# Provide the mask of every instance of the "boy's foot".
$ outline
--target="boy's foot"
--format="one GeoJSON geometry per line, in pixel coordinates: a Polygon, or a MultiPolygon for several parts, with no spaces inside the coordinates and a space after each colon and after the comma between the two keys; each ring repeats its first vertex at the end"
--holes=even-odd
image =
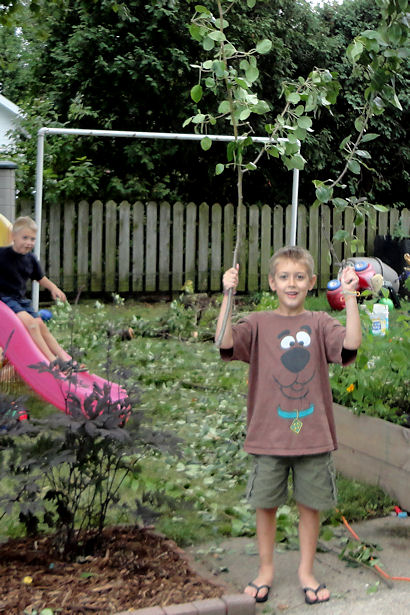
{"type": "Polygon", "coordinates": [[[258,585],[253,582],[249,582],[244,592],[253,597],[257,603],[261,603],[267,601],[271,587],[270,585],[264,584],[258,585]],[[252,588],[251,591],[246,591],[248,588],[252,588]]]}
{"type": "Polygon", "coordinates": [[[311,587],[303,587],[302,589],[304,593],[305,597],[305,602],[310,605],[317,604],[329,601],[330,597],[330,593],[327,589],[324,583],[318,585],[315,589],[311,587]]]}
{"type": "Polygon", "coordinates": [[[57,358],[49,364],[50,366],[55,367],[65,375],[70,375],[74,373],[83,372],[87,371],[87,367],[83,364],[80,364],[73,360],[65,361],[61,358],[57,358]]]}

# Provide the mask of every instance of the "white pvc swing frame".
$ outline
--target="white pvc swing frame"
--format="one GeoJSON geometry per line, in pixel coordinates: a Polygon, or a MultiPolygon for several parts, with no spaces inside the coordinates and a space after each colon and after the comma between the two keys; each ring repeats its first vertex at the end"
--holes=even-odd
{"type": "MultiPolygon", "coordinates": [[[[118,138],[153,139],[184,140],[199,141],[203,139],[204,135],[199,134],[144,132],[86,129],[53,128],[43,127],[38,130],[37,145],[35,199],[35,219],[38,229],[34,251],[35,256],[40,257],[42,213],[43,178],[44,156],[45,136],[57,134],[118,138]]],[[[299,176],[299,169],[293,169],[290,245],[296,245],[299,176]]],[[[38,311],[39,301],[39,283],[34,281],[32,289],[32,300],[34,309],[38,311]]],[[[229,142],[235,140],[235,136],[225,135],[205,135],[213,141],[229,142]]],[[[252,137],[252,142],[265,144],[271,142],[270,137],[252,137]]],[[[248,137],[239,137],[240,141],[248,137]]],[[[282,142],[288,139],[277,139],[282,142]]]]}

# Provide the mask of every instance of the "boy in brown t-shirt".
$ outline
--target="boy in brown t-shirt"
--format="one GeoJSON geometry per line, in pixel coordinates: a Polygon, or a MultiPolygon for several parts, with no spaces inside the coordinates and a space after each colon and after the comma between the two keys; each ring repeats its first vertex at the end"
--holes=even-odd
{"type": "MultiPolygon", "coordinates": [[[[344,365],[354,360],[361,341],[361,326],[356,297],[358,278],[353,268],[343,269],[340,279],[346,306],[346,327],[324,312],[307,312],[304,306],[306,295],[316,282],[313,260],[309,252],[299,247],[284,247],[275,253],[270,262],[269,285],[277,293],[279,304],[277,309],[270,312],[256,312],[232,325],[230,312],[220,346],[221,357],[225,360],[240,360],[249,363],[249,376],[247,432],[244,449],[254,456],[254,467],[248,482],[248,499],[256,510],[256,523],[260,565],[257,577],[246,586],[245,592],[255,598],[256,602],[266,602],[274,576],[273,557],[277,508],[286,502],[288,475],[292,470],[294,494],[299,511],[300,562],[298,572],[299,580],[308,605],[328,601],[330,594],[325,585],[317,582],[313,572],[313,566],[320,526],[320,512],[335,505],[334,471],[330,453],[337,448],[331,393],[327,363],[340,363],[344,365]]],[[[218,340],[226,310],[229,289],[236,289],[238,282],[238,267],[227,270],[223,277],[224,296],[215,335],[218,340]]]]}

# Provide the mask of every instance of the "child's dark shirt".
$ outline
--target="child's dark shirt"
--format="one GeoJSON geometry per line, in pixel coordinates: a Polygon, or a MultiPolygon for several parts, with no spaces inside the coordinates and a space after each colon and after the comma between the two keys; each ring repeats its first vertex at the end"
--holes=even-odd
{"type": "Polygon", "coordinates": [[[27,282],[29,280],[34,280],[39,281],[44,277],[44,273],[39,262],[33,253],[23,254],[18,253],[10,246],[5,247],[0,247],[0,296],[9,296],[19,300],[25,298],[27,282]]]}

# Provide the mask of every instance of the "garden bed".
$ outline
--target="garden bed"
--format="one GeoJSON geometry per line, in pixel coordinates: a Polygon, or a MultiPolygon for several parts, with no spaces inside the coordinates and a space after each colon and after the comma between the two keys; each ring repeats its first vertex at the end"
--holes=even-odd
{"type": "Polygon", "coordinates": [[[347,477],[370,484],[378,486],[396,500],[398,505],[405,510],[410,511],[410,429],[375,417],[371,417],[364,414],[356,415],[350,410],[334,403],[336,425],[339,447],[334,456],[337,470],[347,477]]]}
{"type": "Polygon", "coordinates": [[[116,527],[104,530],[102,543],[87,555],[78,556],[74,562],[67,562],[54,557],[51,537],[23,538],[9,541],[0,545],[0,613],[15,615],[38,613],[47,607],[60,615],[86,614],[107,615],[130,609],[136,609],[160,605],[164,606],[223,596],[224,588],[201,577],[191,568],[186,555],[174,542],[145,529],[116,527]]]}

